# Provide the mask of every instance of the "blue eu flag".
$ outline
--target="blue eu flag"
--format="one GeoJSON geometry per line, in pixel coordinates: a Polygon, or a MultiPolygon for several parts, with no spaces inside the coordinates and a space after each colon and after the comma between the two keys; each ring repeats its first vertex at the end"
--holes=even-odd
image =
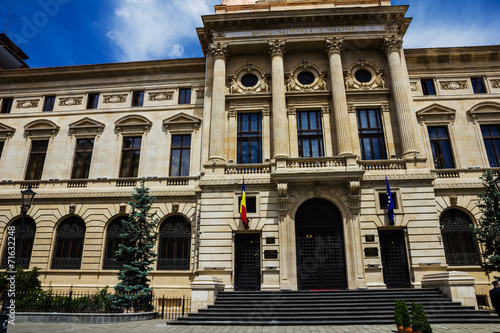
{"type": "Polygon", "coordinates": [[[394,207],[395,209],[394,203],[392,197],[392,195],[387,177],[386,175],[387,198],[387,212],[390,225],[390,226],[394,226],[395,222],[394,221],[394,207]]]}

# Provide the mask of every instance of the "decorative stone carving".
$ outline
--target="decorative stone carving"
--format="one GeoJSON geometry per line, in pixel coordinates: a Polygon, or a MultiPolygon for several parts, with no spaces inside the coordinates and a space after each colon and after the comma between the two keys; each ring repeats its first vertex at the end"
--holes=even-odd
{"type": "Polygon", "coordinates": [[[149,101],[159,101],[172,100],[173,98],[174,91],[166,91],[164,92],[154,92],[148,93],[149,99],[149,101]]]}
{"type": "Polygon", "coordinates": [[[401,50],[403,41],[401,37],[399,36],[392,36],[390,37],[384,37],[384,40],[382,48],[381,47],[382,52],[386,53],[394,51],[398,52],[401,50]]]}
{"type": "Polygon", "coordinates": [[[340,53],[343,46],[343,43],[344,39],[342,38],[329,38],[325,39],[325,52],[329,55],[332,53],[340,53]]]}
{"type": "Polygon", "coordinates": [[[18,100],[16,104],[16,108],[33,108],[38,107],[39,103],[39,99],[33,99],[29,100],[18,100]]]}
{"type": "Polygon", "coordinates": [[[455,119],[456,110],[436,103],[417,111],[416,112],[417,118],[422,126],[425,122],[430,124],[435,123],[450,122],[454,123],[455,119]]]}
{"type": "Polygon", "coordinates": [[[129,115],[119,119],[115,123],[115,129],[116,133],[137,134],[141,135],[149,131],[152,125],[151,121],[145,117],[140,115],[129,115]]]}
{"type": "Polygon", "coordinates": [[[13,135],[15,133],[16,129],[7,125],[0,123],[0,138],[3,139],[9,140],[13,135]]]}
{"type": "Polygon", "coordinates": [[[277,183],[277,187],[278,207],[278,213],[281,214],[286,214],[287,210],[287,202],[289,197],[288,194],[288,190],[287,183],[277,183]]]}
{"type": "Polygon", "coordinates": [[[174,202],[173,204],[172,202],[172,212],[177,213],[179,209],[179,204],[178,202],[174,202]]]}
{"type": "Polygon", "coordinates": [[[318,184],[314,184],[313,193],[314,191],[315,196],[319,197],[321,194],[322,189],[320,185],[318,184]]]}
{"type": "Polygon", "coordinates": [[[218,44],[211,43],[208,48],[208,51],[215,59],[219,58],[225,60],[229,55],[229,47],[227,43],[216,43],[218,44]]]}
{"type": "Polygon", "coordinates": [[[491,79],[490,81],[493,88],[500,88],[500,79],[491,79]]]}
{"type": "Polygon", "coordinates": [[[122,103],[126,102],[127,98],[127,94],[117,94],[115,95],[103,95],[103,102],[106,104],[110,104],[122,103]]]}
{"type": "Polygon", "coordinates": [[[295,116],[296,114],[296,108],[294,107],[287,107],[287,115],[291,116],[295,116]]]}
{"type": "Polygon", "coordinates": [[[255,67],[252,61],[248,61],[245,65],[237,69],[234,74],[229,77],[230,85],[227,92],[230,94],[251,94],[263,92],[268,93],[269,91],[269,86],[268,81],[266,75],[263,70],[256,66],[255,67]],[[247,75],[255,76],[256,80],[254,86],[247,86],[242,82],[242,78],[247,75]]]}
{"type": "Polygon", "coordinates": [[[69,207],[69,214],[74,214],[76,210],[76,204],[70,204],[69,207]]]}
{"type": "Polygon", "coordinates": [[[125,213],[125,212],[127,205],[126,203],[120,203],[119,206],[119,212],[121,213],[125,213]]]}
{"type": "Polygon", "coordinates": [[[270,116],[271,112],[271,107],[269,106],[263,106],[262,111],[262,115],[265,116],[270,116]]]}
{"type": "Polygon", "coordinates": [[[390,112],[390,107],[388,103],[383,103],[381,106],[381,111],[384,112],[390,112]]]}
{"type": "Polygon", "coordinates": [[[40,119],[41,120],[36,120],[29,123],[24,127],[25,131],[25,136],[33,139],[44,138],[53,138],[59,131],[60,127],[50,120],[40,119]]]}
{"type": "Polygon", "coordinates": [[[358,61],[352,65],[350,67],[345,77],[345,86],[346,90],[351,89],[385,89],[385,82],[383,78],[383,71],[374,64],[367,61],[361,56],[358,61]],[[357,71],[363,71],[366,77],[366,81],[362,82],[357,77],[357,71]]]}
{"type": "Polygon", "coordinates": [[[212,30],[212,38],[225,37],[225,33],[223,32],[219,32],[214,30],[213,32],[212,30]]]}
{"type": "Polygon", "coordinates": [[[444,82],[440,82],[440,85],[441,89],[446,90],[462,90],[467,88],[467,82],[465,81],[442,81],[444,82]]]}
{"type": "Polygon", "coordinates": [[[204,90],[203,90],[199,89],[201,90],[196,90],[196,98],[199,99],[203,99],[204,97],[204,90]]]}
{"type": "Polygon", "coordinates": [[[100,135],[103,131],[105,126],[106,125],[102,123],[87,117],[86,117],[78,121],[69,124],[70,134],[73,136],[89,136],[89,135],[93,136],[100,135]]]}
{"type": "Polygon", "coordinates": [[[236,109],[235,107],[229,107],[228,112],[228,117],[232,117],[235,118],[237,114],[236,109]]]}
{"type": "Polygon", "coordinates": [[[450,205],[453,206],[457,206],[458,201],[458,197],[456,195],[452,195],[450,196],[449,197],[450,201],[450,205]]]}
{"type": "Polygon", "coordinates": [[[500,119],[500,103],[494,102],[480,102],[472,107],[471,109],[467,111],[467,114],[473,122],[475,124],[479,120],[483,122],[498,122],[500,119]]]}
{"type": "Polygon", "coordinates": [[[181,132],[192,131],[196,130],[200,127],[201,123],[201,119],[187,114],[182,112],[163,120],[163,125],[164,131],[175,132],[181,132]]]}
{"type": "Polygon", "coordinates": [[[323,114],[327,114],[330,113],[330,109],[329,105],[325,105],[321,107],[322,112],[323,114]]]}
{"type": "Polygon", "coordinates": [[[356,106],[353,104],[348,104],[348,112],[351,113],[355,113],[356,111],[356,106]]]}
{"type": "Polygon", "coordinates": [[[283,40],[279,40],[277,39],[273,41],[268,41],[269,50],[269,54],[272,56],[274,56],[278,55],[283,56],[286,52],[286,42],[283,40]]]}
{"type": "Polygon", "coordinates": [[[82,103],[83,97],[71,97],[67,98],[60,98],[59,101],[59,106],[66,106],[81,105],[82,103]]]}
{"type": "Polygon", "coordinates": [[[358,180],[352,180],[348,182],[349,195],[348,193],[349,201],[349,209],[352,214],[356,214],[360,212],[359,201],[360,203],[360,181],[358,180]]]}
{"type": "Polygon", "coordinates": [[[410,82],[410,87],[411,91],[416,91],[417,89],[417,82],[410,82]]]}
{"type": "Polygon", "coordinates": [[[287,77],[286,82],[286,90],[289,92],[295,91],[306,92],[321,90],[327,90],[327,83],[325,78],[326,74],[322,72],[319,66],[313,64],[308,61],[310,60],[303,58],[301,63],[294,67],[291,72],[287,77]],[[309,76],[311,79],[310,83],[308,82],[301,81],[299,76],[304,74],[309,76]]]}

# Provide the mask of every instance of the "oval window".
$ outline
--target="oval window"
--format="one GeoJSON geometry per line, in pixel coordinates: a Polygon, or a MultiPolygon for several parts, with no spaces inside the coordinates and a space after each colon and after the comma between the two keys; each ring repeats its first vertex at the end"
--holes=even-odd
{"type": "Polygon", "coordinates": [[[372,75],[370,71],[364,69],[360,69],[355,72],[355,76],[356,80],[362,83],[366,83],[370,81],[372,79],[372,75]]]}
{"type": "Polygon", "coordinates": [[[297,77],[297,79],[301,84],[305,85],[309,85],[313,83],[315,79],[315,75],[312,73],[308,71],[304,71],[300,73],[299,73],[297,77]]]}
{"type": "Polygon", "coordinates": [[[256,75],[251,73],[249,74],[245,74],[241,79],[241,84],[244,86],[248,88],[253,87],[258,83],[258,79],[256,75]]]}

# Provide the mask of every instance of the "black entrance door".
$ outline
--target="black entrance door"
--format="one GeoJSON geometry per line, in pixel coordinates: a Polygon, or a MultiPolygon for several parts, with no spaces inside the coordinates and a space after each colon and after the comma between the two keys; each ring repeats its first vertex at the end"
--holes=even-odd
{"type": "Polygon", "coordinates": [[[237,234],[235,237],[235,269],[234,286],[236,291],[256,291],[260,290],[261,282],[260,251],[260,234],[237,234]]]}
{"type": "Polygon", "coordinates": [[[401,230],[379,230],[379,235],[383,269],[384,282],[387,288],[410,288],[410,281],[404,231],[400,229],[401,230]]]}
{"type": "Polygon", "coordinates": [[[303,204],[298,210],[295,218],[296,232],[297,276],[299,290],[330,289],[347,289],[342,220],[341,215],[337,208],[331,202],[321,199],[311,199],[303,204]]]}

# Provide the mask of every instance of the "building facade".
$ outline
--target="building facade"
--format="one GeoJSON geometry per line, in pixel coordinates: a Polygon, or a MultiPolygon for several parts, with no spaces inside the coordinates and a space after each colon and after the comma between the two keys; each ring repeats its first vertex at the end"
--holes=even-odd
{"type": "Polygon", "coordinates": [[[24,230],[20,265],[39,268],[44,284],[57,289],[94,289],[117,284],[114,251],[119,243],[120,221],[129,211],[128,201],[133,188],[143,176],[156,199],[154,207],[160,217],[157,261],[151,275],[152,287],[173,294],[190,294],[193,281],[212,279],[229,290],[298,290],[421,287],[426,275],[460,272],[472,280],[476,294],[485,294],[490,279],[480,268],[480,246],[473,240],[469,225],[478,221],[477,193],[482,190],[480,175],[500,164],[500,52],[498,46],[403,50],[402,41],[412,19],[404,16],[408,6],[391,6],[387,0],[272,1],[224,0],[213,15],[203,16],[203,27],[196,30],[206,57],[201,58],[1,71],[0,158],[0,223],[3,259],[7,227],[20,222],[20,190],[31,185],[37,194],[24,230]],[[244,178],[250,228],[245,229],[238,210],[244,178]],[[387,178],[395,206],[394,223],[387,218],[387,178]]]}

